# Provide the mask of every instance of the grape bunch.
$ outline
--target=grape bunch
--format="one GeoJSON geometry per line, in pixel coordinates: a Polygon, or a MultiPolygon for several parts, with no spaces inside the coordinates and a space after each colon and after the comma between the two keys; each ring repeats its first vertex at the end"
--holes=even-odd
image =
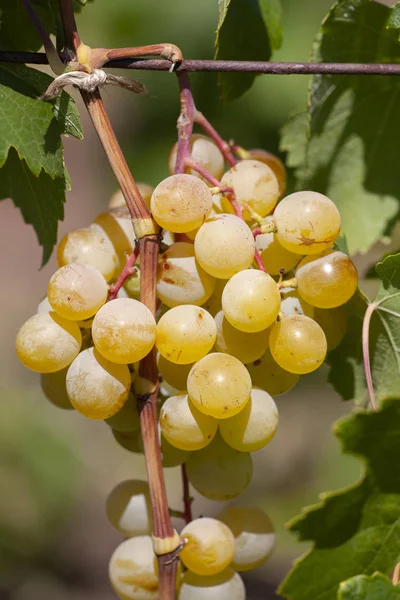
{"type": "MultiPolygon", "coordinates": [[[[358,288],[357,270],[349,257],[335,246],[340,230],[340,215],[334,203],[324,195],[308,190],[284,196],[287,176],[282,161],[265,151],[236,149],[239,161],[225,172],[225,158],[215,143],[204,135],[191,136],[191,157],[202,169],[174,175],[177,147],[172,148],[169,160],[170,175],[155,188],[139,183],[140,193],[162,231],[156,289],[159,304],[156,318],[140,300],[140,257],[126,275],[126,257],[134,253],[137,244],[126,205],[120,191],[111,198],[108,210],[98,216],[89,227],[72,231],[60,241],[57,257],[59,268],[50,279],[46,297],[40,302],[36,314],[20,327],[16,342],[17,354],[24,365],[40,374],[44,395],[60,408],[73,408],[86,417],[106,421],[117,443],[133,453],[144,452],[137,398],[141,385],[137,364],[155,348],[160,381],[159,430],[163,467],[184,465],[190,485],[203,496],[214,501],[232,501],[250,484],[253,469],[252,454],[272,441],[278,426],[278,408],[273,398],[291,390],[302,375],[314,371],[324,362],[327,352],[339,346],[347,329],[346,303],[358,288]]],[[[179,600],[245,599],[245,589],[239,573],[263,564],[273,549],[275,538],[272,522],[260,508],[230,504],[215,518],[193,519],[180,530],[182,571],[178,576],[179,600]]],[[[117,595],[124,600],[158,599],[157,559],[153,550],[151,508],[148,483],[130,479],[117,486],[107,498],[108,520],[126,539],[115,551],[110,562],[110,578],[117,595]]]]}

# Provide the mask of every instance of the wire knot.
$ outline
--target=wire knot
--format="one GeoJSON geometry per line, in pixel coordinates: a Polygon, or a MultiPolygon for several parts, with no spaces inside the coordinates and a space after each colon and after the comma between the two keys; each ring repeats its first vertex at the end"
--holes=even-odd
{"type": "Polygon", "coordinates": [[[101,69],[95,69],[90,74],[83,71],[73,71],[64,73],[56,77],[48,87],[46,91],[40,98],[47,101],[56,98],[65,87],[70,85],[83,91],[90,93],[106,85],[112,85],[119,86],[132,92],[142,94],[146,92],[146,88],[140,83],[133,79],[110,74],[101,69]]]}

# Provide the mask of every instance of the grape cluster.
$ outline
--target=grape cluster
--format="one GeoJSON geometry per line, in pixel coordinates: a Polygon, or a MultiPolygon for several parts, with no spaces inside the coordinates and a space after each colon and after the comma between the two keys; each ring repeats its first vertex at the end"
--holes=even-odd
{"type": "MultiPolygon", "coordinates": [[[[59,268],[49,280],[47,295],[40,303],[36,314],[20,328],[16,344],[18,356],[25,366],[40,373],[45,397],[61,408],[74,408],[87,418],[105,420],[119,445],[133,452],[144,452],[136,396],[139,386],[138,363],[155,347],[160,378],[159,425],[163,467],[172,467],[185,463],[189,482],[200,494],[212,500],[228,501],[238,496],[252,481],[252,453],[268,445],[278,427],[278,409],[273,398],[292,389],[301,375],[312,372],[322,364],[328,351],[339,345],[347,329],[346,303],[358,287],[357,271],[349,257],[334,246],[340,231],[340,216],[334,203],[322,194],[304,190],[285,197],[286,173],[279,159],[262,150],[237,152],[242,160],[224,173],[224,157],[211,139],[197,135],[191,138],[192,159],[221,183],[219,187],[209,185],[195,170],[182,174],[172,174],[178,149],[172,148],[169,162],[171,174],[155,188],[139,183],[140,191],[156,222],[164,231],[157,275],[158,312],[156,318],[139,299],[140,258],[111,302],[108,297],[136,243],[127,208],[120,191],[110,199],[109,210],[99,215],[91,226],[70,232],[60,242],[57,255],[59,268]]],[[[215,519],[203,518],[188,522],[180,534],[183,545],[180,556],[186,572],[179,574],[179,600],[245,599],[245,591],[239,572],[259,566],[270,556],[276,534],[268,516],[258,508],[238,505],[227,508],[215,519]]],[[[158,598],[157,566],[151,538],[152,522],[148,483],[134,480],[122,482],[111,492],[107,504],[108,519],[127,539],[115,550],[110,563],[110,580],[119,598],[133,600],[158,598]]]]}

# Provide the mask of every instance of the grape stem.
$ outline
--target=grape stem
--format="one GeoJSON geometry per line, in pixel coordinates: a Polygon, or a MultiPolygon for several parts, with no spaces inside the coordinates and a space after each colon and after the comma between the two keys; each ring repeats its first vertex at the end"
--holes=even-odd
{"type": "Polygon", "coordinates": [[[377,306],[378,305],[374,303],[370,303],[368,306],[364,316],[362,331],[362,345],[364,369],[368,392],[372,408],[376,411],[377,407],[371,371],[370,357],[369,344],[369,335],[370,323],[372,315],[377,306]]]}
{"type": "Polygon", "coordinates": [[[220,150],[224,157],[231,167],[236,165],[237,161],[232,153],[229,145],[218,133],[212,125],[206,118],[202,113],[196,110],[194,118],[194,122],[199,125],[216,144],[220,150]]]}
{"type": "Polygon", "coordinates": [[[192,521],[193,517],[192,516],[192,511],[191,507],[193,502],[193,498],[190,495],[189,482],[187,474],[186,465],[184,462],[181,466],[182,481],[183,489],[183,501],[184,505],[183,518],[186,524],[192,521]]]}
{"type": "Polygon", "coordinates": [[[122,287],[126,281],[133,273],[133,269],[137,259],[139,255],[139,250],[137,244],[134,250],[127,258],[126,263],[124,268],[121,272],[116,282],[111,286],[108,300],[110,301],[115,299],[119,291],[122,287]]]}

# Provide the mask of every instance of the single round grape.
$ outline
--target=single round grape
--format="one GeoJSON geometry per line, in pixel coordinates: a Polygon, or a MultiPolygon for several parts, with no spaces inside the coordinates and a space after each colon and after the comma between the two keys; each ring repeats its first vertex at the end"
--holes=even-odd
{"type": "Polygon", "coordinates": [[[37,314],[47,312],[49,312],[53,310],[48,300],[47,294],[40,302],[37,307],[37,314]]]}
{"type": "Polygon", "coordinates": [[[231,325],[224,315],[222,310],[215,315],[215,321],[217,328],[217,335],[215,345],[215,349],[219,352],[230,354],[245,364],[253,362],[261,358],[269,346],[269,331],[268,329],[255,333],[251,333],[243,332],[231,325]]]}
{"type": "Polygon", "coordinates": [[[139,480],[127,480],[118,484],[110,493],[107,499],[106,508],[107,515],[110,522],[120,533],[126,537],[138,536],[151,534],[153,524],[152,520],[151,503],[148,482],[139,480]]]}
{"type": "Polygon", "coordinates": [[[77,263],[90,265],[98,270],[108,283],[113,277],[117,267],[117,256],[113,246],[109,238],[96,226],[89,226],[91,227],[71,231],[63,237],[58,247],[57,256],[58,266],[61,267],[68,264],[77,263]]]}
{"type": "Polygon", "coordinates": [[[157,324],[157,331],[156,344],[159,351],[164,357],[173,362],[180,364],[187,364],[195,362],[207,354],[213,347],[216,337],[216,327],[214,319],[207,311],[200,307],[192,305],[183,305],[172,308],[162,316],[157,324]]]}
{"type": "Polygon", "coordinates": [[[207,219],[200,228],[196,236],[194,244],[195,255],[202,268],[212,276],[223,279],[228,279],[241,270],[249,268],[254,258],[255,244],[251,230],[238,216],[226,214],[219,214],[207,219]]]}
{"type": "Polygon", "coordinates": [[[63,369],[72,363],[80,351],[82,343],[82,338],[80,330],[77,324],[61,317],[55,311],[36,314],[24,323],[19,330],[16,339],[16,351],[19,359],[27,368],[40,373],[52,373],[63,369]]]}
{"type": "MultiPolygon", "coordinates": [[[[127,208],[125,200],[121,190],[117,189],[111,197],[108,205],[109,209],[119,208],[122,207],[127,208]]],[[[148,208],[150,208],[150,204],[151,196],[154,190],[153,187],[145,183],[140,182],[136,184],[138,189],[140,193],[148,208]]]]}
{"type": "Polygon", "coordinates": [[[230,355],[222,353],[212,353],[202,357],[192,368],[187,379],[187,389],[191,400],[198,409],[205,414],[220,419],[228,418],[240,412],[249,400],[251,391],[251,379],[246,367],[236,358],[230,355]]]}
{"type": "MultiPolygon", "coordinates": [[[[266,234],[261,234],[256,237],[256,248],[261,254],[261,258],[269,274],[274,275],[279,275],[281,271],[288,272],[292,270],[299,262],[301,258],[298,254],[291,252],[285,248],[278,242],[274,233],[264,233],[266,234]]],[[[272,217],[268,217],[268,221],[272,220],[272,217]]]]}
{"type": "Polygon", "coordinates": [[[181,365],[168,360],[160,354],[157,355],[157,363],[158,371],[164,381],[176,389],[181,390],[186,390],[187,382],[187,378],[193,364],[181,365]]]}
{"type": "Polygon", "coordinates": [[[269,348],[264,355],[258,360],[246,366],[251,377],[254,387],[258,387],[264,390],[273,396],[281,395],[290,391],[298,383],[300,376],[285,370],[272,358],[269,348]]]}
{"type": "Polygon", "coordinates": [[[271,276],[261,271],[253,269],[249,269],[240,272],[235,275],[227,282],[222,295],[222,306],[225,316],[232,326],[244,332],[253,333],[259,332],[269,327],[275,320],[280,310],[281,299],[277,284],[271,276]]]}
{"type": "Polygon", "coordinates": [[[123,288],[126,292],[128,297],[139,300],[140,298],[140,269],[136,268],[134,272],[130,277],[128,277],[124,284],[123,288]]]}
{"type": "Polygon", "coordinates": [[[251,452],[256,451],[264,447],[271,441],[275,434],[278,426],[279,417],[277,407],[273,399],[268,393],[261,389],[253,388],[251,394],[250,400],[242,411],[233,417],[220,421],[219,428],[221,436],[227,444],[234,448],[243,452],[251,452]]]}
{"type": "Polygon", "coordinates": [[[140,454],[144,454],[143,441],[141,431],[135,431],[123,432],[112,429],[112,433],[115,439],[119,446],[130,452],[140,454]]]}
{"type": "Polygon", "coordinates": [[[327,351],[330,352],[339,346],[345,337],[348,327],[348,316],[346,308],[343,305],[338,307],[330,309],[325,309],[315,308],[314,311],[313,318],[320,326],[323,330],[325,334],[327,342],[327,351]]]}
{"type": "Polygon", "coordinates": [[[167,251],[160,256],[157,275],[157,284],[156,288],[158,298],[169,307],[187,304],[201,305],[209,299],[214,290],[215,286],[216,280],[202,268],[196,259],[193,244],[186,242],[176,242],[169,247],[167,251]]]}
{"type": "Polygon", "coordinates": [[[49,281],[48,290],[48,300],[52,307],[61,317],[75,321],[85,320],[93,316],[106,301],[108,294],[108,287],[104,278],[98,270],[91,266],[77,263],[73,263],[62,267],[56,271],[49,281]]]}
{"type": "Polygon", "coordinates": [[[66,389],[66,375],[68,370],[68,366],[62,370],[50,373],[41,374],[41,387],[46,398],[56,407],[67,410],[73,410],[73,407],[68,397],[66,389]]]}
{"type": "Polygon", "coordinates": [[[107,419],[118,412],[128,397],[131,384],[131,375],[127,366],[113,363],[104,358],[96,349],[90,348],[81,352],[69,367],[66,380],[66,386],[69,399],[77,411],[90,419],[107,419]]]}
{"type": "Polygon", "coordinates": [[[250,482],[253,474],[253,464],[251,454],[238,451],[227,445],[217,433],[212,442],[203,449],[190,453],[186,463],[188,478],[192,486],[202,495],[210,500],[226,501],[238,496],[246,489],[250,482]]]}
{"type": "Polygon", "coordinates": [[[281,291],[281,311],[285,316],[296,315],[304,315],[313,318],[314,316],[315,308],[306,302],[300,296],[297,289],[289,288],[283,288],[281,291]]]}
{"type": "Polygon", "coordinates": [[[181,581],[180,590],[178,600],[246,600],[245,586],[239,574],[229,567],[223,571],[211,576],[203,576],[195,574],[190,571],[186,571],[181,581]]]}
{"type": "Polygon", "coordinates": [[[317,192],[307,191],[300,191],[286,197],[278,204],[273,216],[277,228],[276,237],[277,241],[288,250],[300,254],[317,254],[326,249],[334,243],[340,233],[340,214],[334,203],[324,195],[317,192]]]}
{"type": "MultiPolygon", "coordinates": [[[[262,217],[267,216],[274,208],[278,200],[280,194],[278,181],[273,170],[268,165],[256,160],[242,160],[226,172],[223,176],[221,180],[222,185],[234,189],[237,202],[242,206],[248,205],[254,211],[262,217]]],[[[229,213],[233,213],[233,208],[228,198],[224,197],[222,200],[222,205],[224,210],[229,213]]],[[[251,220],[251,216],[248,210],[243,210],[243,217],[247,220],[251,220]]]]}
{"type": "Polygon", "coordinates": [[[252,149],[248,151],[251,159],[259,161],[269,166],[273,171],[278,181],[280,196],[284,194],[286,188],[287,182],[287,172],[285,167],[282,161],[275,155],[262,149],[252,149]]]}
{"type": "MultiPolygon", "coordinates": [[[[203,135],[195,134],[190,137],[190,147],[192,159],[217,179],[219,180],[223,173],[225,161],[221,152],[214,142],[209,138],[203,135]]],[[[169,172],[173,175],[175,171],[178,144],[176,143],[171,150],[168,161],[169,172]]],[[[195,170],[189,168],[188,172],[192,175],[202,178],[195,170]]]]}
{"type": "Polygon", "coordinates": [[[125,364],[137,362],[146,356],[151,350],[156,340],[156,323],[151,311],[143,304],[136,300],[128,298],[119,298],[109,302],[99,310],[93,321],[92,330],[93,341],[96,348],[104,357],[113,362],[121,364],[125,364]]]}
{"type": "Polygon", "coordinates": [[[151,202],[151,212],[156,222],[162,227],[176,233],[184,233],[200,226],[207,217],[211,210],[212,206],[212,195],[209,187],[203,181],[192,175],[180,174],[178,175],[172,175],[161,182],[155,189],[152,195],[151,202]]]}
{"type": "Polygon", "coordinates": [[[117,255],[117,271],[121,271],[126,263],[126,254],[131,254],[135,247],[137,241],[130,216],[129,210],[126,208],[118,208],[99,214],[96,218],[93,226],[99,228],[110,240],[114,248],[117,255]]]}
{"type": "Polygon", "coordinates": [[[214,290],[212,294],[208,300],[202,305],[204,309],[211,314],[215,318],[216,314],[222,310],[222,294],[225,286],[228,280],[216,279],[216,285],[214,290]]]}
{"type": "Polygon", "coordinates": [[[162,463],[163,468],[171,468],[179,466],[186,462],[191,452],[185,450],[179,449],[171,444],[162,434],[161,436],[160,443],[161,447],[162,463]]]}
{"type": "Polygon", "coordinates": [[[161,408],[160,415],[160,425],[162,433],[167,440],[174,446],[183,450],[193,451],[203,448],[211,442],[217,432],[218,424],[214,418],[206,415],[198,410],[189,399],[187,393],[181,393],[167,399],[161,408]]]}
{"type": "Polygon", "coordinates": [[[306,257],[301,261],[296,270],[296,275],[298,291],[302,298],[311,305],[322,309],[333,308],[343,305],[352,297],[356,290],[358,285],[358,275],[356,267],[350,258],[345,254],[336,250],[327,250],[320,254],[306,257]]]}
{"type": "Polygon", "coordinates": [[[327,344],[325,334],[319,325],[312,319],[303,315],[293,315],[288,317],[284,316],[271,328],[270,339],[270,350],[273,358],[282,368],[293,373],[304,374],[314,371],[322,364],[325,358],[327,350],[327,344]]]}
{"type": "Polygon", "coordinates": [[[149,536],[139,536],[130,538],[122,542],[115,550],[110,560],[109,567],[109,575],[112,586],[118,597],[122,600],[159,600],[159,590],[157,560],[153,550],[152,538],[149,536]]]}
{"type": "Polygon", "coordinates": [[[184,565],[191,571],[199,575],[213,575],[222,571],[231,563],[234,554],[235,546],[234,536],[228,527],[222,522],[212,518],[205,517],[193,520],[184,527],[180,535],[186,542],[181,551],[180,557],[184,565]]]}
{"type": "Polygon", "coordinates": [[[276,539],[276,535],[272,522],[268,516],[264,511],[257,507],[235,505],[226,508],[219,514],[217,518],[226,524],[232,532],[235,538],[235,551],[232,564],[232,568],[240,572],[254,569],[263,564],[269,557],[273,551],[276,539]]]}
{"type": "Polygon", "coordinates": [[[111,417],[104,421],[114,430],[124,433],[130,433],[140,431],[140,419],[137,405],[137,401],[133,393],[130,393],[127,399],[119,411],[111,417]]]}

